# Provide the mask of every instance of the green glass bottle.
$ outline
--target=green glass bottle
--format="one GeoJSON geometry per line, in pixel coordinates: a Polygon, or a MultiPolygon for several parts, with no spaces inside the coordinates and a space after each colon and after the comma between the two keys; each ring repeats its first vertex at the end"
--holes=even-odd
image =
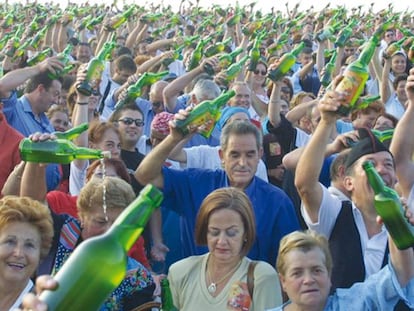
{"type": "Polygon", "coordinates": [[[174,306],[173,299],[171,291],[169,282],[167,278],[165,278],[161,280],[161,310],[159,311],[178,311],[178,309],[174,306]]]}
{"type": "Polygon", "coordinates": [[[32,48],[36,50],[39,46],[42,40],[45,36],[49,27],[49,25],[45,25],[45,26],[41,28],[39,32],[37,32],[35,36],[31,39],[29,44],[32,48]]]}
{"type": "Polygon", "coordinates": [[[85,80],[77,86],[77,90],[82,94],[89,97],[92,93],[93,88],[92,83],[96,83],[98,86],[101,79],[102,73],[105,67],[105,61],[111,56],[112,52],[116,45],[112,40],[105,42],[105,43],[97,55],[90,60],[88,64],[86,69],[87,71],[85,80]]]}
{"type": "Polygon", "coordinates": [[[160,190],[151,185],[147,185],[136,199],[121,213],[108,231],[102,235],[87,239],[78,246],[55,276],[56,281],[60,284],[55,291],[46,290],[40,295],[40,299],[48,305],[48,310],[59,311],[77,310],[90,311],[98,310],[102,304],[116,287],[121,283],[125,276],[127,265],[127,253],[141,234],[153,211],[161,204],[163,196],[160,190]]]}
{"type": "Polygon", "coordinates": [[[20,44],[21,37],[23,33],[24,29],[22,25],[18,25],[15,31],[13,36],[11,37],[11,41],[12,41],[11,45],[6,49],[5,54],[6,55],[10,57],[13,57],[17,49],[19,48],[20,44]]]}
{"type": "Polygon", "coordinates": [[[381,131],[373,129],[371,130],[373,134],[377,137],[379,141],[383,143],[384,142],[392,139],[394,132],[394,128],[390,128],[392,129],[388,129],[381,131]]]}
{"type": "Polygon", "coordinates": [[[242,12],[239,6],[237,4],[235,10],[235,11],[232,17],[229,18],[227,22],[227,26],[232,27],[233,27],[240,22],[242,14],[242,12]]]}
{"type": "Polygon", "coordinates": [[[9,33],[6,34],[1,37],[3,38],[0,38],[0,50],[4,50],[3,49],[12,36],[13,34],[9,32],[9,33]]]}
{"type": "Polygon", "coordinates": [[[243,69],[249,57],[248,55],[243,56],[238,62],[234,63],[227,68],[224,72],[226,76],[226,82],[228,83],[232,82],[243,69]]]}
{"type": "Polygon", "coordinates": [[[368,106],[376,101],[380,100],[381,96],[379,95],[371,95],[373,96],[368,96],[360,97],[355,105],[355,109],[364,109],[368,107],[368,106]]]}
{"type": "Polygon", "coordinates": [[[301,42],[300,44],[295,47],[292,51],[284,54],[280,60],[278,66],[268,72],[268,78],[273,81],[275,82],[281,80],[289,71],[295,63],[297,57],[303,49],[305,47],[305,43],[301,42]]]}
{"type": "Polygon", "coordinates": [[[209,46],[209,47],[205,49],[204,54],[206,57],[210,57],[219,53],[223,52],[232,40],[231,36],[223,41],[218,42],[209,46]]]}
{"type": "Polygon", "coordinates": [[[198,127],[202,125],[208,125],[200,134],[205,137],[208,138],[211,134],[216,122],[220,118],[221,110],[227,103],[229,99],[236,95],[234,90],[230,90],[226,92],[224,92],[219,96],[212,100],[206,100],[202,102],[195,106],[193,110],[191,110],[188,117],[184,120],[175,120],[175,125],[184,135],[188,134],[191,127],[198,127]]]}
{"type": "Polygon", "coordinates": [[[374,206],[378,214],[382,219],[387,230],[396,245],[400,249],[406,249],[414,246],[414,227],[410,224],[405,216],[405,210],[402,205],[398,194],[395,190],[386,186],[382,178],[375,169],[373,164],[370,160],[363,163],[363,168],[366,173],[368,181],[372,188],[375,194],[374,201],[374,206]]]}
{"type": "Polygon", "coordinates": [[[261,55],[260,49],[262,42],[263,39],[267,33],[267,30],[266,32],[262,32],[258,34],[253,43],[253,45],[249,53],[250,60],[248,68],[249,71],[253,71],[256,70],[257,65],[259,62],[261,55]]]}
{"type": "MultiPolygon", "coordinates": [[[[230,53],[224,53],[219,56],[218,57],[219,63],[218,67],[221,69],[225,68],[231,65],[234,61],[237,56],[243,52],[243,48],[239,47],[230,53]]],[[[206,63],[204,66],[204,71],[208,74],[212,76],[216,73],[214,69],[210,64],[206,63]]]]}
{"type": "Polygon", "coordinates": [[[28,66],[32,66],[42,61],[47,58],[51,54],[52,50],[51,48],[47,48],[37,53],[27,60],[27,64],[28,66]]]}
{"type": "Polygon", "coordinates": [[[50,140],[38,142],[33,142],[30,138],[25,138],[20,142],[19,149],[22,160],[27,162],[48,163],[68,164],[76,159],[86,160],[89,159],[100,159],[107,156],[108,154],[100,150],[96,150],[77,146],[69,140],[63,139],[50,140]]]}
{"type": "Polygon", "coordinates": [[[392,43],[386,48],[383,54],[384,58],[389,59],[387,58],[391,58],[394,53],[400,50],[403,44],[406,39],[406,37],[404,37],[399,40],[392,43]]]}
{"type": "Polygon", "coordinates": [[[203,50],[206,44],[212,40],[212,36],[209,36],[204,39],[202,39],[198,42],[196,47],[193,51],[191,55],[190,62],[188,66],[187,71],[190,71],[197,67],[199,65],[203,55],[203,50]]]}
{"type": "Polygon", "coordinates": [[[74,64],[70,64],[70,56],[73,49],[73,45],[69,43],[62,52],[58,53],[57,56],[62,63],[64,67],[63,70],[59,70],[55,73],[51,73],[51,72],[48,73],[48,77],[52,79],[56,79],[61,76],[62,76],[67,73],[73,69],[75,65],[74,64]]]}
{"type": "Polygon", "coordinates": [[[196,41],[200,39],[200,35],[195,35],[186,37],[183,38],[184,42],[183,44],[187,47],[191,45],[196,42],[196,41]]]}
{"type": "Polygon", "coordinates": [[[331,83],[334,69],[335,69],[335,64],[337,57],[337,51],[335,50],[332,55],[329,62],[326,64],[324,73],[321,78],[321,84],[326,88],[331,83]]]}
{"type": "Polygon", "coordinates": [[[163,15],[162,13],[150,13],[143,15],[140,19],[140,21],[147,24],[152,23],[153,23],[159,20],[163,15]]]}
{"type": "Polygon", "coordinates": [[[336,23],[328,24],[324,29],[315,36],[315,39],[319,42],[320,42],[331,39],[336,31],[338,30],[341,25],[340,21],[336,23]]]}
{"type": "Polygon", "coordinates": [[[85,27],[89,30],[93,30],[93,28],[97,25],[101,24],[105,16],[104,14],[97,16],[92,19],[87,23],[85,27]]]}
{"type": "Polygon", "coordinates": [[[127,93],[124,99],[117,102],[115,106],[115,110],[118,110],[128,102],[132,100],[134,100],[142,95],[142,91],[143,87],[151,85],[160,80],[164,77],[170,72],[168,71],[163,71],[158,73],[146,72],[140,76],[140,77],[134,84],[130,85],[127,89],[127,93]]]}
{"type": "Polygon", "coordinates": [[[14,10],[12,10],[5,16],[3,21],[1,25],[1,26],[3,29],[7,29],[11,27],[13,25],[15,13],[14,10]]]}
{"type": "Polygon", "coordinates": [[[109,31],[114,31],[117,29],[129,19],[132,14],[134,14],[135,10],[135,7],[136,6],[132,5],[127,10],[111,18],[108,24],[105,25],[105,29],[109,31]]]}
{"type": "Polygon", "coordinates": [[[173,62],[178,59],[182,60],[183,56],[182,55],[182,51],[185,47],[185,44],[183,44],[174,49],[173,57],[165,58],[162,60],[162,64],[166,67],[167,67],[173,62]]]}
{"type": "Polygon", "coordinates": [[[72,140],[79,136],[81,133],[85,132],[88,128],[88,123],[83,123],[79,125],[68,130],[64,132],[59,132],[57,131],[52,133],[59,139],[61,139],[72,140]]]}
{"type": "Polygon", "coordinates": [[[373,56],[378,42],[376,37],[372,36],[363,49],[357,60],[348,65],[343,74],[344,77],[336,87],[334,90],[345,95],[345,103],[338,108],[337,112],[341,115],[347,116],[351,110],[355,108],[354,106],[358,99],[364,88],[365,84],[369,77],[369,71],[368,66],[373,56]]]}
{"type": "Polygon", "coordinates": [[[353,18],[350,24],[349,24],[345,27],[338,33],[337,38],[335,42],[335,45],[338,47],[344,47],[347,41],[351,36],[353,32],[353,29],[356,24],[356,20],[354,19],[353,18]]]}

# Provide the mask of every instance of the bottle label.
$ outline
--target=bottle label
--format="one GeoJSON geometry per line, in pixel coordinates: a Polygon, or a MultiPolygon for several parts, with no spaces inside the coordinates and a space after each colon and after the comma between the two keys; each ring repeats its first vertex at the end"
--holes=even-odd
{"type": "Polygon", "coordinates": [[[363,73],[359,73],[349,70],[344,73],[344,77],[341,81],[336,88],[336,91],[345,95],[346,107],[353,109],[352,108],[353,104],[356,102],[364,87],[365,83],[367,79],[367,74],[363,73]]]}

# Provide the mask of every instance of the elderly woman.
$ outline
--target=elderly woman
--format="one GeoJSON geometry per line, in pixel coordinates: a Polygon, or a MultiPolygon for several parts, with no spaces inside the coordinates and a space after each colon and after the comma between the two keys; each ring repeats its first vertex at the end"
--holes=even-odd
{"type": "MultiPolygon", "coordinates": [[[[85,240],[105,233],[123,210],[127,206],[135,199],[135,194],[131,186],[125,181],[117,177],[109,177],[102,179],[93,178],[83,187],[77,201],[79,220],[66,215],[54,215],[55,237],[54,242],[47,258],[40,266],[42,272],[55,274],[62,266],[75,249],[78,244],[85,240]]],[[[144,303],[152,300],[152,295],[155,287],[152,277],[146,268],[135,260],[129,257],[127,264],[127,272],[126,276],[120,285],[115,289],[102,306],[100,310],[130,310],[144,303]]]]}
{"type": "Polygon", "coordinates": [[[249,270],[253,262],[245,256],[255,241],[255,222],[251,202],[243,191],[230,187],[216,190],[207,196],[202,203],[196,220],[195,239],[198,245],[208,246],[209,251],[206,255],[194,256],[181,260],[170,267],[168,278],[169,278],[175,306],[181,311],[192,310],[205,311],[216,310],[262,310],[280,305],[282,302],[279,282],[275,270],[267,263],[259,261],[255,267],[249,270]]]}
{"type": "Polygon", "coordinates": [[[357,283],[348,289],[337,289],[333,295],[329,295],[331,287],[331,280],[332,260],[326,238],[314,232],[302,232],[296,231],[284,237],[281,241],[277,262],[277,266],[283,290],[287,293],[290,300],[282,306],[268,311],[310,310],[314,311],[345,310],[392,310],[399,299],[403,299],[410,307],[414,308],[414,258],[412,248],[400,252],[390,238],[390,263],[377,273],[372,275],[362,283],[357,283]]]}
{"type": "Polygon", "coordinates": [[[30,278],[36,270],[41,259],[45,257],[49,251],[53,236],[53,230],[52,219],[49,211],[47,207],[38,202],[26,197],[5,196],[0,202],[0,310],[13,310],[20,306],[23,296],[32,289],[33,283],[30,278]]]}

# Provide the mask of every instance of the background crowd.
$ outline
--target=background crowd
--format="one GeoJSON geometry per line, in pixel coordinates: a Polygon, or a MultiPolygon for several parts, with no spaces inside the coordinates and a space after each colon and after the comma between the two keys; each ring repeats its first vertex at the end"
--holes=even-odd
{"type": "Polygon", "coordinates": [[[356,311],[368,304],[378,310],[408,310],[414,307],[414,264],[412,250],[398,250],[390,239],[374,208],[374,195],[361,164],[371,160],[387,186],[396,189],[410,207],[412,201],[414,140],[409,136],[414,130],[414,48],[414,17],[412,13],[395,11],[391,5],[381,10],[327,6],[319,11],[286,6],[286,11],[260,12],[254,5],[202,8],[188,1],[181,1],[174,7],[129,5],[122,8],[112,5],[69,4],[64,10],[53,4],[0,4],[0,190],[0,298],[0,310],[10,310],[20,306],[26,293],[32,291],[34,277],[45,274],[54,275],[83,240],[102,234],[147,183],[151,183],[164,191],[164,201],[129,254],[128,275],[102,306],[102,310],[132,310],[159,297],[159,277],[168,274],[176,307],[181,310],[268,310],[294,310],[298,307],[320,310],[337,310],[353,302],[356,311]],[[62,132],[87,122],[89,129],[74,139],[76,145],[110,152],[111,158],[96,162],[77,159],[67,165],[24,162],[20,160],[19,143],[25,136],[36,142],[57,138],[55,132],[62,132]],[[379,28],[381,37],[369,62],[368,78],[358,102],[347,116],[340,115],[337,109],[346,104],[345,95],[334,91],[343,73],[357,62],[369,40],[379,28]],[[225,105],[209,137],[200,134],[208,124],[184,132],[175,125],[177,120],[185,120],[196,106],[229,90],[236,92],[225,105]],[[292,55],[295,60],[280,78],[271,78],[292,55]],[[14,208],[19,216],[8,216],[14,208]],[[92,63],[99,64],[92,75],[92,63]],[[21,231],[21,223],[31,225],[21,231]],[[91,91],[84,92],[86,82],[91,91]]]}

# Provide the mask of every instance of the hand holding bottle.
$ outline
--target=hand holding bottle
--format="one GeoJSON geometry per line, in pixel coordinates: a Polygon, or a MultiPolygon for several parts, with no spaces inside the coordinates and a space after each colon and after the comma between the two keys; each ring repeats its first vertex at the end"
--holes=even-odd
{"type": "Polygon", "coordinates": [[[46,59],[34,66],[38,68],[40,72],[49,72],[53,74],[56,74],[64,69],[64,66],[58,56],[55,56],[47,58],[46,59]]]}
{"type": "MultiPolygon", "coordinates": [[[[23,297],[23,301],[22,305],[23,309],[15,309],[18,311],[30,310],[33,311],[47,311],[47,304],[42,301],[33,293],[28,293],[23,297]]],[[[39,296],[44,290],[53,290],[57,288],[59,283],[49,275],[43,275],[36,278],[36,292],[39,296]]]]}

